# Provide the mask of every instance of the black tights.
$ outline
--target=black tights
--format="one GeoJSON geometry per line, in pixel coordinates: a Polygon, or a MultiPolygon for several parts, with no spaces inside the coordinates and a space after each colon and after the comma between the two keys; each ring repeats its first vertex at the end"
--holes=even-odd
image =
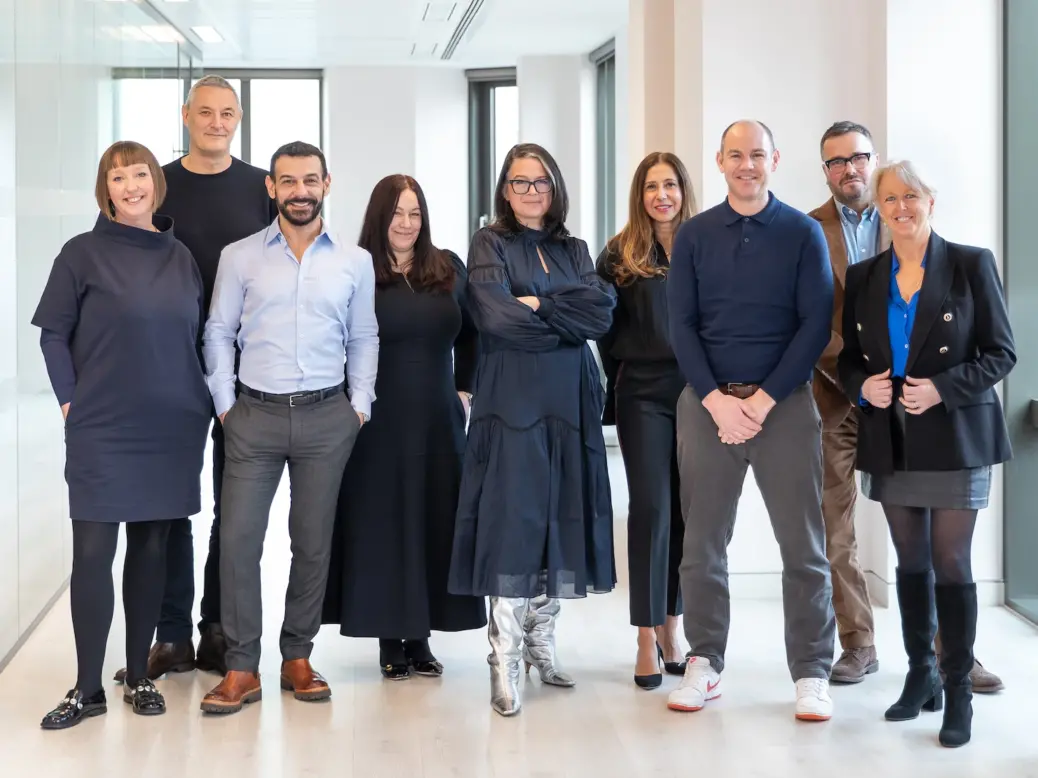
{"type": "Polygon", "coordinates": [[[899,570],[904,573],[923,573],[933,569],[936,584],[967,584],[973,582],[971,563],[971,545],[977,514],[976,510],[918,508],[883,504],[897,556],[899,570]]]}
{"type": "MultiPolygon", "coordinates": [[[[73,565],[70,586],[71,607],[78,662],[77,686],[87,697],[102,688],[101,675],[106,645],[114,611],[114,591],[112,568],[116,553],[120,524],[73,520],[73,565]]],[[[166,542],[170,525],[169,521],[126,523],[127,546],[123,570],[123,596],[126,624],[127,684],[146,678],[149,648],[159,615],[164,586],[166,542]]]]}

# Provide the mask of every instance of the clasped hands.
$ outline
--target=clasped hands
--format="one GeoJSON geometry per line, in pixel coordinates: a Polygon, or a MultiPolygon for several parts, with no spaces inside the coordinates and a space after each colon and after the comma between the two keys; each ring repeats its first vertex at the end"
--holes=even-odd
{"type": "Polygon", "coordinates": [[[776,403],[766,392],[759,388],[752,396],[746,399],[741,399],[725,394],[718,390],[710,393],[703,401],[703,405],[711,415],[718,429],[718,436],[723,443],[731,445],[744,443],[751,439],[761,431],[765,418],[776,403]]]}
{"type": "MultiPolygon", "coordinates": [[[[915,379],[907,376],[899,400],[909,414],[919,415],[943,401],[931,379],[915,379]]],[[[889,407],[893,400],[893,387],[889,369],[880,374],[870,376],[862,386],[862,395],[866,401],[875,407],[883,409],[889,407]]]]}

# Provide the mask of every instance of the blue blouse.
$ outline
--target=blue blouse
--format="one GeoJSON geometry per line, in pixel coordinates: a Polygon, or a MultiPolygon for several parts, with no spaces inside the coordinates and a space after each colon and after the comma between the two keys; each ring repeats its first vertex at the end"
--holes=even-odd
{"type": "MultiPolygon", "coordinates": [[[[892,359],[891,376],[904,378],[911,337],[918,305],[919,291],[917,291],[907,303],[903,298],[897,283],[897,275],[900,265],[895,251],[891,246],[892,263],[888,304],[888,327],[892,359]]],[[[921,265],[926,268],[926,255],[921,265]]]]}

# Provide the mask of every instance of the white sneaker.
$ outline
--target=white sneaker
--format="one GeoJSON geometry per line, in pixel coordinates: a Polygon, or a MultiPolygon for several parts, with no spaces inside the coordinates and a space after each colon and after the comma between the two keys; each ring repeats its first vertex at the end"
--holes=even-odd
{"type": "Polygon", "coordinates": [[[833,705],[829,692],[829,681],[821,678],[803,678],[796,681],[796,697],[795,717],[800,720],[809,721],[827,721],[832,717],[833,705]]]}
{"type": "Polygon", "coordinates": [[[673,710],[688,712],[693,712],[701,710],[707,701],[715,699],[721,695],[719,687],[720,683],[720,676],[712,667],[708,659],[700,656],[689,658],[683,679],[678,688],[668,695],[668,707],[673,710]]]}

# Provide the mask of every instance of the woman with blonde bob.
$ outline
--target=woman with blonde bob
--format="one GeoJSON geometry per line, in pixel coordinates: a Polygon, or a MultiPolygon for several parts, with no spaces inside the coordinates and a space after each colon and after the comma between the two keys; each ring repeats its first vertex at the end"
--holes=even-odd
{"type": "Polygon", "coordinates": [[[125,613],[127,670],[123,697],[138,715],[165,713],[165,701],[147,675],[148,654],[163,595],[167,537],[172,522],[200,512],[200,478],[212,406],[197,348],[203,305],[202,280],[190,251],[173,236],[171,218],[155,214],[165,195],[165,178],[153,154],[141,144],[126,141],[113,144],[100,159],[95,193],[100,212],[92,230],[68,240],[56,258],[32,322],[41,329],[41,346],[52,385],[65,421],[66,467],[73,545],[70,599],[78,665],[77,683],[40,724],[44,729],[65,729],[108,710],[100,676],[114,609],[113,566],[121,523],[126,525],[127,546],[123,568],[122,594],[125,613]]]}
{"type": "Polygon", "coordinates": [[[838,360],[839,376],[849,399],[858,407],[857,467],[862,473],[862,494],[882,505],[897,554],[896,586],[909,669],[901,696],[884,714],[889,721],[916,719],[922,710],[937,711],[946,705],[938,741],[946,747],[962,746],[971,739],[971,672],[977,621],[977,593],[971,569],[971,546],[978,511],[988,504],[993,466],[1011,458],[1011,446],[996,388],[1016,364],[1014,343],[995,260],[990,250],[945,241],[931,227],[936,194],[908,161],[881,166],[873,176],[873,199],[893,242],[885,252],[848,268],[843,323],[844,344],[838,360]],[[944,646],[938,663],[933,646],[937,615],[944,646]]]}
{"type": "Polygon", "coordinates": [[[681,513],[677,468],[675,416],[677,400],[685,384],[670,345],[666,291],[670,252],[678,227],[696,212],[695,197],[686,168],[674,154],[656,151],[641,161],[634,175],[630,191],[628,223],[610,240],[596,262],[600,276],[615,287],[618,301],[611,329],[597,342],[607,379],[607,397],[603,423],[616,425],[629,486],[628,555],[631,623],[638,628],[638,653],[633,681],[643,690],[661,686],[660,660],[669,674],[682,675],[686,666],[678,640],[679,620],[682,612],[679,577],[684,525],[681,513]]]}

